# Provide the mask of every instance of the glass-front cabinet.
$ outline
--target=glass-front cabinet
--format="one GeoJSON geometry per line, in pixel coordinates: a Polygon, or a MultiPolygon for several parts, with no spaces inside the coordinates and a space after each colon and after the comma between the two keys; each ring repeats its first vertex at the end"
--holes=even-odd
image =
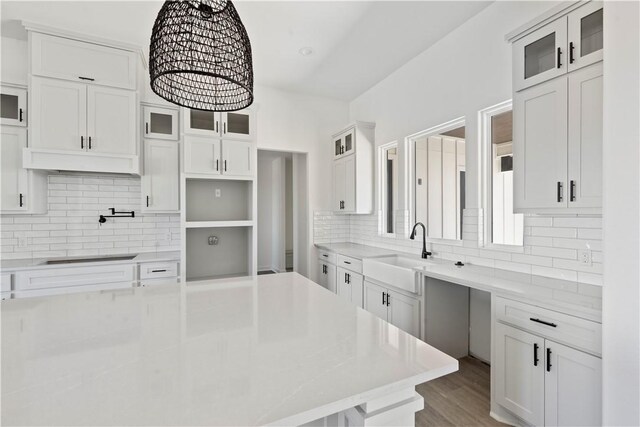
{"type": "Polygon", "coordinates": [[[566,73],[567,61],[565,53],[567,42],[567,29],[566,18],[563,18],[525,36],[513,44],[514,65],[513,70],[513,80],[515,90],[520,90],[542,82],[566,73]]]}
{"type": "Polygon", "coordinates": [[[353,153],[355,149],[355,129],[353,128],[335,137],[333,141],[334,151],[334,158],[339,158],[353,153]]]}
{"type": "Polygon", "coordinates": [[[603,60],[603,3],[594,1],[585,4],[577,8],[566,15],[524,36],[513,43],[513,55],[514,61],[513,74],[514,89],[518,91],[597,62],[603,60]]]}
{"type": "Polygon", "coordinates": [[[250,109],[231,112],[217,112],[187,109],[183,109],[183,114],[184,130],[185,134],[190,134],[206,136],[211,136],[225,139],[244,140],[252,140],[254,133],[254,117],[250,109]]]}
{"type": "Polygon", "coordinates": [[[603,58],[603,7],[601,2],[591,2],[576,10],[568,15],[569,65],[569,72],[602,60],[603,58]]]}
{"type": "Polygon", "coordinates": [[[143,130],[145,138],[177,140],[178,138],[178,111],[161,107],[143,106],[144,124],[144,128],[143,130]]]}
{"type": "Polygon", "coordinates": [[[26,89],[8,86],[3,85],[0,90],[0,117],[1,119],[0,123],[3,125],[26,126],[26,114],[27,110],[26,106],[27,98],[27,93],[26,89]]]}

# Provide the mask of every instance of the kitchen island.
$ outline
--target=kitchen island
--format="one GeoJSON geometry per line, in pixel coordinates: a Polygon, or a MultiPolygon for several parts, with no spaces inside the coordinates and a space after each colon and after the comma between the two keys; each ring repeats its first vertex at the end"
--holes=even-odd
{"type": "Polygon", "coordinates": [[[348,423],[352,425],[414,425],[414,413],[423,408],[423,398],[414,391],[416,385],[458,370],[456,360],[371,314],[351,304],[296,273],[200,282],[186,286],[170,285],[2,301],[2,425],[287,425],[348,423]]]}

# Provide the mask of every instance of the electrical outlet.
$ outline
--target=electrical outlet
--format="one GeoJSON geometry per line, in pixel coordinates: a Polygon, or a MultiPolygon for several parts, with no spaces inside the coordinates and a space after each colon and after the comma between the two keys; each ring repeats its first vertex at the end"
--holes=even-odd
{"type": "Polygon", "coordinates": [[[580,250],[578,256],[579,254],[579,260],[581,264],[587,265],[591,265],[592,263],[592,255],[591,250],[587,249],[583,250],[580,250]]]}
{"type": "Polygon", "coordinates": [[[24,236],[19,236],[18,239],[18,247],[21,248],[26,248],[27,246],[27,238],[24,236]]]}
{"type": "Polygon", "coordinates": [[[218,237],[216,236],[209,236],[208,239],[208,245],[217,245],[219,241],[218,237]]]}
{"type": "Polygon", "coordinates": [[[216,198],[220,198],[221,196],[221,189],[217,188],[215,190],[215,196],[216,198]]]}
{"type": "Polygon", "coordinates": [[[166,241],[170,241],[171,239],[171,234],[170,232],[166,232],[163,236],[163,240],[166,241]]]}

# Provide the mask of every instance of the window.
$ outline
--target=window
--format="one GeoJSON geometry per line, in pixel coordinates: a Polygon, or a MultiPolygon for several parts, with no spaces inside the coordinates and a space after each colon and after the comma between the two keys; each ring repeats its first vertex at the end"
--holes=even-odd
{"type": "Polygon", "coordinates": [[[485,173],[485,196],[486,228],[487,242],[493,244],[519,246],[523,246],[523,214],[514,214],[513,209],[513,154],[512,147],[513,125],[512,104],[510,100],[484,110],[480,112],[482,128],[482,144],[484,149],[485,173]]]}
{"type": "Polygon", "coordinates": [[[465,120],[461,118],[429,129],[408,137],[411,145],[413,157],[412,196],[412,211],[414,222],[421,222],[425,225],[427,232],[427,237],[437,239],[462,240],[462,222],[465,205],[465,154],[466,150],[465,133],[465,120]]]}
{"type": "Polygon", "coordinates": [[[398,208],[398,171],[399,167],[398,152],[398,147],[396,142],[382,145],[379,149],[379,162],[380,192],[379,196],[381,216],[380,217],[380,234],[386,235],[395,234],[396,223],[396,212],[398,208]]]}

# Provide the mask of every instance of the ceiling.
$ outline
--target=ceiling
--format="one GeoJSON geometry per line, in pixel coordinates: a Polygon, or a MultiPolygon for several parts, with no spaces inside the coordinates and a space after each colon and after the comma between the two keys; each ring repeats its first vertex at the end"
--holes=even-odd
{"type": "MultiPolygon", "coordinates": [[[[233,2],[247,29],[252,45],[256,83],[296,92],[350,100],[356,97],[489,5],[489,1],[237,1],[233,2]],[[299,49],[311,46],[313,54],[306,56],[300,54],[299,49]]],[[[140,45],[147,55],[152,24],[163,2],[154,0],[144,1],[3,1],[1,3],[2,36],[25,38],[24,32],[16,21],[27,20],[65,29],[140,45]]]]}

